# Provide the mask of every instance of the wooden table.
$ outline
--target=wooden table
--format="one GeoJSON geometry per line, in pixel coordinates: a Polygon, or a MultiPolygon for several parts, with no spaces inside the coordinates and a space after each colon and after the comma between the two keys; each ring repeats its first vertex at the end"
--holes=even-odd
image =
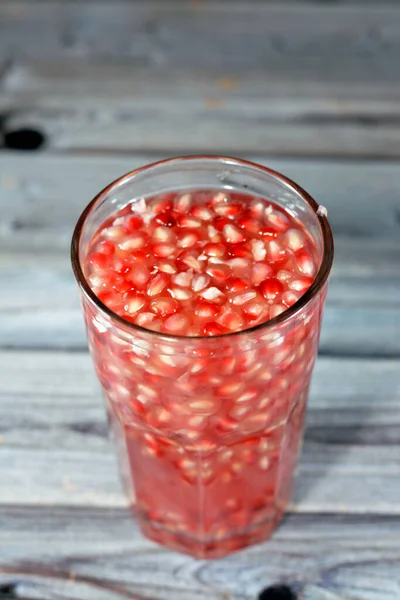
{"type": "Polygon", "coordinates": [[[282,2],[130,1],[0,1],[0,123],[8,146],[32,145],[32,137],[20,130],[31,128],[45,136],[45,145],[34,153],[3,148],[0,157],[0,586],[11,585],[16,597],[54,599],[252,600],[263,587],[281,582],[291,586],[302,600],[400,600],[400,189],[400,7],[386,2],[282,2]],[[128,513],[117,476],[116,461],[107,435],[102,402],[87,350],[77,291],[70,271],[68,251],[73,223],[93,194],[118,175],[159,157],[203,151],[241,156],[267,164],[295,179],[328,208],[337,248],[318,361],[313,382],[304,447],[292,507],[272,541],[219,561],[199,561],[166,551],[142,538],[128,513]]]}

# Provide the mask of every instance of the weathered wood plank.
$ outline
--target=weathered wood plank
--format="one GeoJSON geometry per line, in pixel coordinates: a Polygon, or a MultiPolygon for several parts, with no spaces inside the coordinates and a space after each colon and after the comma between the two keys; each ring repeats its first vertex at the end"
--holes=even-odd
{"type": "MultiPolygon", "coordinates": [[[[139,155],[110,157],[96,156],[75,156],[55,155],[50,153],[24,154],[6,152],[0,155],[0,204],[3,208],[0,229],[0,243],[4,251],[9,243],[10,250],[25,249],[68,248],[73,227],[81,211],[97,192],[117,177],[144,164],[163,158],[163,155],[139,155]]],[[[258,155],[245,155],[240,151],[241,156],[275,169],[292,178],[314,196],[317,201],[328,208],[330,221],[335,234],[344,234],[352,236],[371,236],[398,240],[400,235],[400,213],[398,191],[400,187],[400,171],[398,162],[373,161],[369,162],[347,161],[326,161],[264,158],[258,155]]]]}
{"type": "Polygon", "coordinates": [[[0,510],[2,542],[0,549],[0,581],[18,581],[17,590],[33,598],[79,598],[83,600],[118,600],[124,598],[170,600],[177,598],[181,600],[254,600],[261,588],[281,582],[290,586],[302,600],[394,600],[400,597],[400,582],[398,564],[400,553],[400,522],[398,518],[323,515],[320,519],[303,515],[289,515],[270,542],[217,561],[196,561],[188,557],[167,551],[142,538],[129,514],[122,510],[109,510],[52,508],[42,510],[3,506],[0,510]]]}
{"type": "MultiPolygon", "coordinates": [[[[0,470],[2,481],[7,483],[0,487],[0,504],[36,505],[60,505],[123,506],[125,501],[120,488],[113,449],[106,435],[105,414],[98,385],[87,354],[12,352],[1,352],[0,357],[0,378],[2,382],[0,393],[1,418],[0,423],[0,470]]],[[[292,510],[297,512],[400,513],[398,482],[400,475],[400,388],[398,382],[399,361],[321,359],[317,363],[312,389],[305,442],[292,510]]]]}
{"type": "MultiPolygon", "coordinates": [[[[357,68],[343,80],[322,78],[319,68],[306,74],[302,65],[267,66],[263,70],[252,64],[252,70],[208,71],[201,69],[167,69],[163,66],[144,69],[123,64],[88,64],[75,59],[58,62],[16,64],[7,72],[0,93],[0,111],[9,115],[7,125],[9,129],[27,126],[36,127],[45,134],[50,147],[60,149],[97,149],[185,153],[198,152],[231,153],[244,152],[314,156],[328,155],[371,156],[399,156],[399,104],[400,88],[397,81],[378,81],[382,66],[375,75],[373,70],[359,80],[357,68]]],[[[348,61],[340,61],[340,74],[348,61]]],[[[332,68],[323,72],[332,75],[332,68]]]]}

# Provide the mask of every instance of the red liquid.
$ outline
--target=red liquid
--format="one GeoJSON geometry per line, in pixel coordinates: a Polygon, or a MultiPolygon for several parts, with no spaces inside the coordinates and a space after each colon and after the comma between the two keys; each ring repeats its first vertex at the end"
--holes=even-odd
{"type": "Polygon", "coordinates": [[[272,532],[290,498],[292,475],[298,453],[309,382],[316,351],[320,325],[321,301],[311,302],[294,325],[284,324],[232,338],[213,338],[218,335],[247,329],[274,317],[293,305],[312,283],[318,267],[317,248],[298,222],[277,206],[248,195],[215,191],[201,191],[153,197],[127,206],[105,222],[92,238],[83,270],[93,290],[103,303],[128,321],[154,331],[183,336],[209,336],[188,347],[186,337],[170,341],[137,332],[121,334],[90,305],[85,306],[88,334],[96,368],[109,402],[110,415],[125,471],[125,476],[141,527],[148,536],[172,548],[207,557],[219,556],[265,538],[272,532]]]}

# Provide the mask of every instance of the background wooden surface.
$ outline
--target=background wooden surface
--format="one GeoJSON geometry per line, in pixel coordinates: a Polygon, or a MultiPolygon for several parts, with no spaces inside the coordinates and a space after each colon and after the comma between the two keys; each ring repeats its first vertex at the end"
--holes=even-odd
{"type": "Polygon", "coordinates": [[[60,0],[0,0],[0,130],[6,141],[0,155],[0,585],[14,585],[16,597],[43,599],[251,600],[265,586],[280,582],[289,584],[302,600],[400,600],[400,277],[400,6],[394,2],[218,1],[117,0],[113,2],[60,0]],[[255,160],[290,175],[327,207],[336,238],[336,258],[309,407],[305,441],[293,503],[284,523],[270,542],[219,561],[206,562],[171,553],[143,539],[128,514],[117,476],[115,457],[107,435],[101,396],[88,356],[76,288],[70,271],[68,251],[72,228],[81,210],[97,191],[120,174],[160,157],[201,151],[222,152],[255,160]],[[45,145],[34,153],[10,149],[12,134],[28,127],[44,135],[45,145]]]}

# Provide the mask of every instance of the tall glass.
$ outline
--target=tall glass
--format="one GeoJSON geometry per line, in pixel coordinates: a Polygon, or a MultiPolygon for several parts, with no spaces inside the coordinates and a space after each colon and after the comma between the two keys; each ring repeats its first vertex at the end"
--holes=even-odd
{"type": "Polygon", "coordinates": [[[327,282],[333,259],[332,234],[324,212],[306,192],[282,175],[255,164],[231,158],[204,156],[172,159],[149,165],[125,175],[104,189],[86,208],[79,219],[72,239],[72,263],[80,291],[89,344],[96,371],[103,387],[127,493],[142,531],[150,538],[168,547],[200,557],[217,557],[268,538],[280,519],[290,500],[294,469],[299,451],[310,380],[317,351],[327,282]],[[319,267],[314,283],[294,305],[272,320],[246,330],[210,338],[167,335],[145,329],[124,320],[104,305],[94,294],[85,279],[83,266],[90,238],[109,216],[128,204],[155,194],[205,188],[244,192],[262,197],[285,208],[311,236],[317,249],[319,267]]]}

